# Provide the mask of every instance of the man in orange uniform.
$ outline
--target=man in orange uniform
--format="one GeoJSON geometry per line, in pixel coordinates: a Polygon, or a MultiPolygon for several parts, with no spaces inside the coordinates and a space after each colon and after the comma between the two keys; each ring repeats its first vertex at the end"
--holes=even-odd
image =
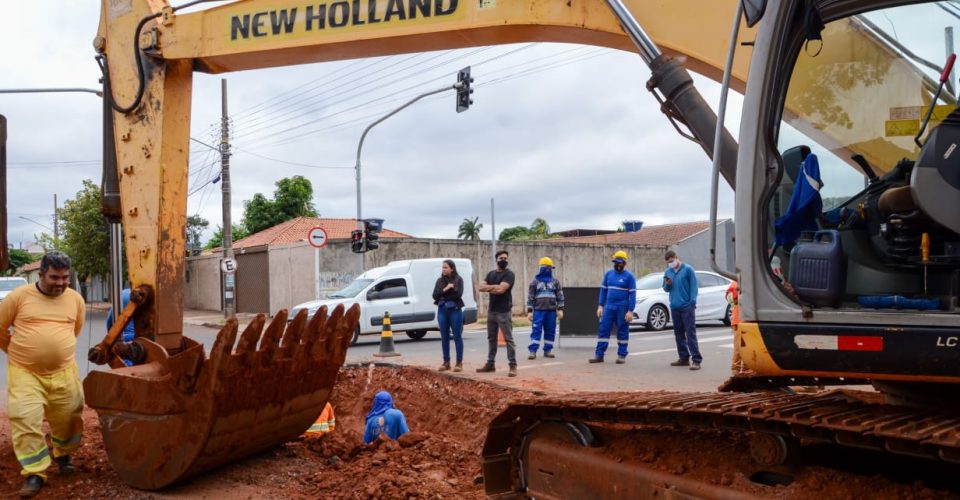
{"type": "Polygon", "coordinates": [[[316,436],[325,434],[334,431],[336,426],[336,421],[333,408],[330,402],[328,401],[320,415],[315,422],[306,432],[307,435],[312,435],[316,436]]]}
{"type": "Polygon", "coordinates": [[[741,341],[738,328],[740,322],[739,307],[739,293],[737,281],[731,281],[726,293],[726,299],[731,306],[730,324],[734,333],[733,352],[733,356],[731,369],[734,374],[738,374],[744,372],[740,349],[740,345],[741,341]]]}
{"type": "Polygon", "coordinates": [[[70,454],[79,447],[82,435],[83,392],[75,359],[76,339],[84,324],[85,302],[77,292],[69,288],[71,260],[61,252],[50,252],[42,258],[38,283],[23,285],[8,294],[0,304],[0,347],[8,356],[8,414],[11,424],[14,450],[26,480],[20,492],[21,497],[28,498],[38,494],[46,480],[46,470],[52,463],[42,427],[45,415],[50,427],[53,455],[62,475],[74,472],[70,454]]]}

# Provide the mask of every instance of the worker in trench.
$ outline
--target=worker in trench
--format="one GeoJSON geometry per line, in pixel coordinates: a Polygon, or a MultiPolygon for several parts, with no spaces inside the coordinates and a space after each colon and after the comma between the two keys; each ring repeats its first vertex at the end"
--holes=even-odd
{"type": "Polygon", "coordinates": [[[382,433],[389,438],[395,440],[409,431],[403,412],[395,408],[392,396],[386,391],[380,391],[374,397],[372,409],[367,415],[364,436],[364,443],[368,444],[377,440],[382,433]]]}

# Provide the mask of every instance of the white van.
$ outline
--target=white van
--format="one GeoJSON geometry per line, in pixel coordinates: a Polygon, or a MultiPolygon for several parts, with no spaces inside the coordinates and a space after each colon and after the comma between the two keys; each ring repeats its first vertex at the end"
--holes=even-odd
{"type": "MultiPolygon", "coordinates": [[[[439,331],[436,306],[432,294],[436,280],[440,277],[443,258],[392,261],[385,266],[366,271],[347,286],[324,299],[305,302],[294,307],[290,313],[291,320],[301,309],[307,309],[310,317],[324,304],[331,312],[336,305],[343,304],[346,308],[357,302],[361,307],[360,325],[354,334],[351,345],[356,343],[360,335],[381,333],[384,313],[389,312],[391,319],[391,329],[395,332],[404,331],[411,339],[422,339],[430,329],[439,331]]],[[[452,259],[464,283],[464,324],[477,322],[477,301],[478,295],[471,261],[467,259],[452,259]]]]}

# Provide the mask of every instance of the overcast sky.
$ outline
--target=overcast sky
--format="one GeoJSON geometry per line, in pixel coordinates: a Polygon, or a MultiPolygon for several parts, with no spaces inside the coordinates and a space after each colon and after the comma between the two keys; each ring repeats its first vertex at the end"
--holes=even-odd
{"type": "MultiPolygon", "coordinates": [[[[496,230],[545,218],[554,231],[578,228],[615,229],[626,218],[653,224],[705,220],[708,215],[710,161],[698,146],[678,136],[644,87],[650,73],[638,55],[599,48],[556,44],[523,44],[426,53],[217,75],[195,74],[191,136],[211,144],[217,140],[220,106],[220,78],[227,78],[235,148],[232,166],[234,223],[242,220],[243,202],[259,192],[271,197],[276,180],[301,173],[313,182],[316,206],[323,217],[355,217],[356,210],[354,163],[358,138],[366,125],[414,95],[455,82],[457,70],[471,64],[475,81],[474,105],[466,113],[456,113],[453,92],[424,100],[378,126],[368,136],[363,152],[363,217],[383,217],[387,227],[421,237],[454,238],[461,220],[478,216],[489,239],[491,197],[496,199],[496,230]]],[[[10,177],[8,185],[9,236],[14,245],[45,229],[21,216],[51,226],[54,193],[62,200],[76,196],[83,179],[101,180],[101,100],[92,94],[0,96],[0,111],[9,122],[8,156],[10,177]]],[[[99,17],[99,2],[32,1],[3,3],[5,26],[0,32],[0,87],[97,87],[99,74],[92,45],[99,17]]],[[[189,212],[212,221],[208,237],[221,220],[220,183],[210,183],[220,169],[215,154],[195,142],[191,147],[189,212]]],[[[713,106],[719,99],[719,85],[698,76],[697,84],[713,106]]],[[[723,184],[719,216],[732,217],[732,191],[723,184]]],[[[736,136],[738,111],[727,123],[736,136]]],[[[740,107],[740,96],[731,97],[732,107],[740,107]]]]}

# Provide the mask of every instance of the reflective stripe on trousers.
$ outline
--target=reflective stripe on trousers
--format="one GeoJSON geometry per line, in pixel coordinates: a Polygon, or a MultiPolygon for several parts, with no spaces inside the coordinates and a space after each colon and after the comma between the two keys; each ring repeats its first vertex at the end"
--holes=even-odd
{"type": "Polygon", "coordinates": [[[608,345],[608,340],[614,325],[616,325],[618,345],[617,353],[619,357],[623,357],[628,356],[629,325],[625,317],[628,309],[626,304],[616,304],[604,306],[598,333],[598,341],[596,349],[596,357],[603,358],[608,345]]]}
{"type": "Polygon", "coordinates": [[[53,457],[68,455],[78,448],[81,442],[83,426],[82,418],[83,394],[77,366],[75,362],[63,370],[49,375],[38,375],[25,369],[8,364],[8,415],[10,419],[14,451],[22,468],[21,475],[36,475],[46,478],[45,472],[52,462],[42,429],[44,416],[49,423],[53,445],[53,457]]]}

